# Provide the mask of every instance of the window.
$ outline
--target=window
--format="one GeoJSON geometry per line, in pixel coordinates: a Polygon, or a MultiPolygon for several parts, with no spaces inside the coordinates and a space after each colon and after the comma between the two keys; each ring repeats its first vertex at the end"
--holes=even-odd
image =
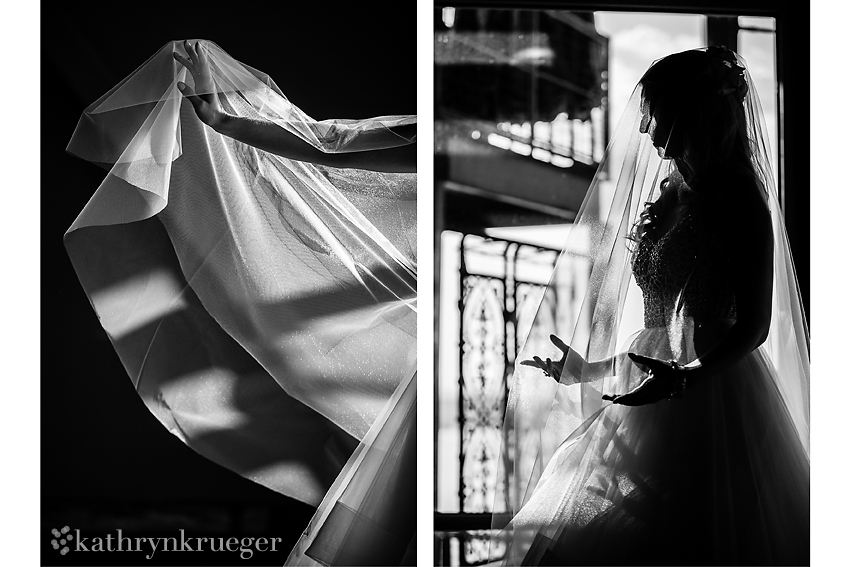
{"type": "MultiPolygon", "coordinates": [[[[505,495],[504,472],[510,465],[510,451],[501,452],[501,427],[518,344],[529,326],[568,231],[602,157],[609,136],[641,75],[654,60],[674,52],[705,46],[718,28],[747,61],[761,99],[775,154],[779,158],[774,19],[723,17],[710,21],[705,15],[685,14],[544,11],[444,7],[435,14],[435,71],[436,229],[439,235],[439,353],[437,369],[435,517],[436,564],[471,565],[487,562],[500,544],[491,540],[490,513],[502,510],[505,495]]],[[[577,260],[551,301],[539,308],[572,326],[571,313],[577,312],[588,274],[577,260]]]]}

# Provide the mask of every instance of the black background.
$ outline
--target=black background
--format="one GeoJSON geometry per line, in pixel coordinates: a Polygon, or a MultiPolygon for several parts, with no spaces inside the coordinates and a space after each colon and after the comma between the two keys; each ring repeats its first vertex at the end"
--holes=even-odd
{"type": "Polygon", "coordinates": [[[313,508],[268,490],[199,456],[161,426],[140,400],[79,284],[63,247],[63,235],[103,179],[103,170],[64,152],[82,111],[170,40],[189,38],[211,39],[236,59],[269,74],[291,101],[314,118],[351,118],[416,113],[416,3],[371,4],[278,2],[190,3],[90,3],[42,4],[41,15],[41,316],[41,563],[47,565],[104,564],[281,564],[313,513],[313,508]],[[238,537],[244,535],[283,538],[276,553],[256,553],[250,561],[231,553],[157,553],[150,561],[135,553],[59,553],[50,547],[50,529],[68,525],[89,537],[123,528],[124,535],[170,537],[184,527],[187,536],[238,537]]]}

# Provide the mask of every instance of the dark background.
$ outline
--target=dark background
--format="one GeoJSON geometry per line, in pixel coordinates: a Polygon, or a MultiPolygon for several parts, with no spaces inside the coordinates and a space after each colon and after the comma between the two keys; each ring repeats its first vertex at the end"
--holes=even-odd
{"type": "Polygon", "coordinates": [[[416,3],[393,3],[390,11],[376,4],[319,3],[249,2],[223,4],[215,3],[85,3],[41,6],[41,104],[41,510],[42,565],[107,564],[281,564],[313,513],[313,508],[263,488],[199,456],[161,426],[141,402],[79,284],[63,247],[63,235],[103,179],[105,171],[64,152],[82,111],[170,40],[189,38],[211,39],[236,59],[269,74],[291,101],[314,118],[362,118],[381,115],[416,114],[416,3]],[[50,547],[50,530],[68,525],[89,537],[123,528],[124,535],[171,537],[183,527],[189,537],[282,537],[277,553],[255,553],[251,560],[241,560],[238,553],[159,553],[150,560],[137,553],[59,553],[50,547]]]}

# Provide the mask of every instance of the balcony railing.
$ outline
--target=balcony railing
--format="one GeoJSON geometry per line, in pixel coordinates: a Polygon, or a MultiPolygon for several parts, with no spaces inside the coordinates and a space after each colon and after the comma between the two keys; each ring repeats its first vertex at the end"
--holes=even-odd
{"type": "MultiPolygon", "coordinates": [[[[491,529],[491,514],[505,511],[510,490],[507,473],[512,467],[512,448],[502,446],[502,426],[517,354],[535,318],[548,318],[572,325],[578,310],[579,287],[586,278],[581,257],[568,259],[575,270],[560,268],[558,282],[548,281],[561,252],[557,249],[502,239],[455,234],[452,238],[444,237],[443,256],[453,256],[458,267],[453,285],[448,277],[443,278],[443,286],[456,285],[454,293],[444,289],[441,301],[448,302],[442,313],[443,319],[455,321],[454,381],[447,371],[441,373],[437,469],[437,513],[435,520],[437,559],[450,565],[476,565],[495,559],[502,545],[495,537],[499,531],[491,529]]],[[[440,358],[450,357],[453,353],[443,351],[440,358]]]]}

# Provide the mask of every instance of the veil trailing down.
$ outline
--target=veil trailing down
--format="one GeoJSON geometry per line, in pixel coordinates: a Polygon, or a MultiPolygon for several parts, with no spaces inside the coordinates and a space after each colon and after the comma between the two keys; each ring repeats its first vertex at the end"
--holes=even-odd
{"type": "Polygon", "coordinates": [[[768,155],[766,134],[758,98],[743,60],[726,48],[711,47],[674,54],[655,62],[637,85],[571,231],[545,293],[561,294],[576,264],[588,268],[589,282],[577,317],[536,317],[517,359],[503,431],[503,481],[509,493],[507,509],[494,515],[493,527],[500,532],[491,545],[491,558],[507,565],[636,564],[809,564],[809,370],[808,333],[768,155]]]}
{"type": "Polygon", "coordinates": [[[202,123],[177,88],[182,81],[199,95],[213,94],[228,114],[276,125],[324,153],[360,152],[414,144],[416,116],[391,116],[362,120],[315,121],[294,106],[267,75],[233,59],[213,42],[200,41],[211,68],[213,90],[205,91],[172,55],[186,55],[183,42],[170,42],[85,111],[67,148],[70,153],[106,168],[108,175],[65,235],[65,244],[78,278],[143,402],[168,430],[202,455],[277,492],[320,507],[289,564],[399,564],[415,534],[414,503],[416,366],[416,174],[333,168],[274,155],[217,133],[202,123]]]}

